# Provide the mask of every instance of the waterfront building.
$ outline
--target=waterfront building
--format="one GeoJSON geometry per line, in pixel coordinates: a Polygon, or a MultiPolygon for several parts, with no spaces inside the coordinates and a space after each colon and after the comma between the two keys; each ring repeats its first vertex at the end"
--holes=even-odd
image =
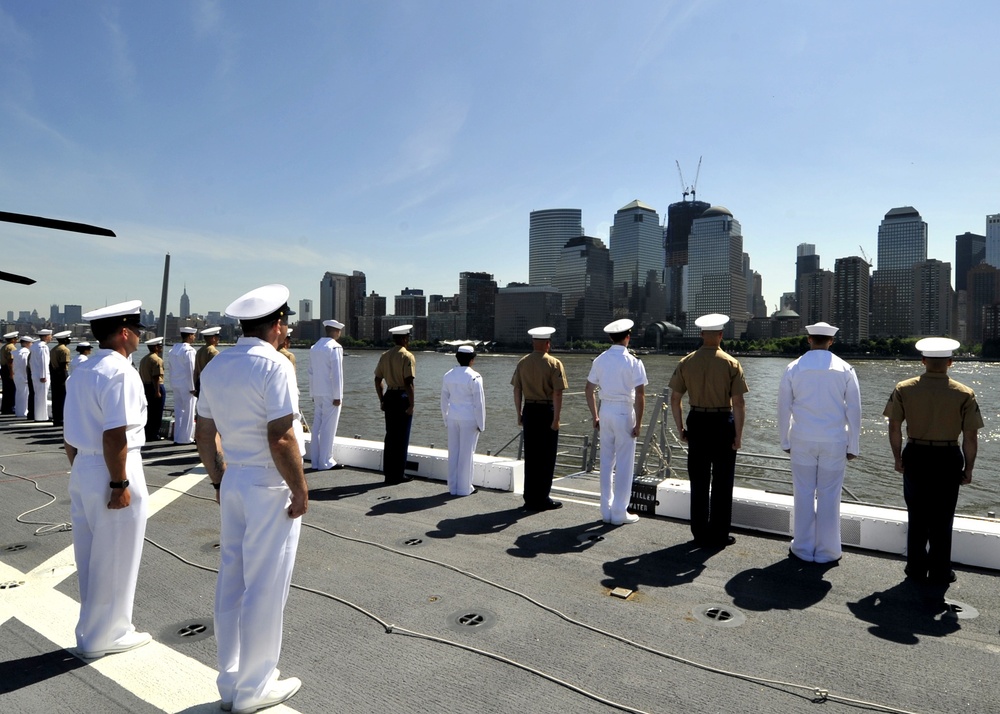
{"type": "Polygon", "coordinates": [[[666,295],[661,279],[664,259],[663,232],[657,211],[637,199],[616,211],[609,241],[610,257],[613,264],[613,288],[612,297],[615,318],[631,318],[637,323],[637,330],[632,334],[642,334],[647,323],[663,320],[666,313],[666,295]]]}
{"type": "Polygon", "coordinates": [[[878,229],[878,251],[877,268],[873,275],[871,332],[873,337],[904,337],[910,334],[913,326],[915,301],[914,297],[913,266],[927,260],[928,227],[914,207],[906,206],[892,209],[886,214],[878,229]]]}
{"type": "Polygon", "coordinates": [[[433,294],[428,296],[427,311],[427,326],[428,340],[432,341],[457,339],[464,331],[460,319],[458,305],[459,300],[458,295],[448,296],[433,294]]]}
{"type": "Polygon", "coordinates": [[[300,299],[298,305],[298,318],[300,322],[307,322],[313,320],[313,301],[308,299],[300,299]]]}
{"type": "Polygon", "coordinates": [[[837,340],[849,345],[856,345],[869,338],[870,267],[867,261],[857,255],[836,259],[834,273],[833,298],[833,324],[839,327],[837,340]]]}
{"type": "Polygon", "coordinates": [[[82,306],[78,305],[64,305],[63,312],[64,322],[67,324],[74,324],[83,322],[82,315],[82,306]]]}
{"type": "Polygon", "coordinates": [[[985,261],[994,267],[1000,268],[1000,214],[992,214],[986,216],[985,257],[985,261]]]}
{"type": "Polygon", "coordinates": [[[974,344],[984,342],[984,317],[985,311],[1000,302],[1000,269],[984,262],[969,270],[967,282],[967,341],[974,344]]]}
{"type": "Polygon", "coordinates": [[[687,282],[689,239],[693,221],[698,218],[711,207],[706,201],[684,200],[668,205],[667,223],[664,229],[664,265],[662,282],[664,286],[666,320],[683,329],[686,321],[685,307],[687,302],[687,282]]]}
{"type": "Polygon", "coordinates": [[[364,299],[362,314],[359,324],[359,338],[372,342],[381,342],[382,336],[382,320],[386,314],[387,309],[386,298],[373,291],[364,299]]]}
{"type": "Polygon", "coordinates": [[[567,337],[567,321],[563,311],[563,295],[555,286],[539,286],[520,283],[512,283],[496,292],[496,312],[494,339],[506,348],[530,345],[531,339],[526,332],[530,329],[542,325],[556,327],[556,332],[552,338],[554,345],[561,346],[567,337]]]}
{"type": "Polygon", "coordinates": [[[828,270],[818,270],[802,275],[797,302],[799,306],[798,312],[804,326],[821,322],[832,322],[833,312],[832,308],[834,279],[834,273],[828,270]]]}
{"type": "Polygon", "coordinates": [[[802,291],[804,287],[804,277],[820,270],[820,256],[816,253],[815,244],[802,243],[797,246],[796,253],[795,303],[793,307],[804,320],[808,319],[802,304],[798,301],[802,300],[802,291]]]}
{"type": "MultiPolygon", "coordinates": [[[[688,300],[685,312],[690,316],[696,317],[711,313],[721,313],[731,317],[723,332],[725,339],[741,338],[746,329],[748,317],[746,309],[746,287],[742,268],[743,240],[740,223],[726,207],[714,205],[693,222],[688,244],[688,300]]],[[[697,337],[701,332],[691,318],[683,329],[686,337],[697,337]]]]}
{"type": "Polygon", "coordinates": [[[583,235],[582,210],[565,208],[531,211],[529,218],[529,283],[533,285],[552,285],[562,248],[569,240],[583,235]]]}
{"type": "Polygon", "coordinates": [[[459,324],[462,328],[462,338],[486,341],[494,340],[494,320],[497,285],[492,274],[481,272],[460,272],[458,303],[459,324]]]}
{"type": "Polygon", "coordinates": [[[986,256],[986,237],[968,232],[956,236],[955,259],[955,292],[967,290],[967,273],[973,267],[984,261],[986,256]]]}
{"type": "Polygon", "coordinates": [[[553,285],[562,293],[562,311],[567,321],[565,338],[577,340],[604,340],[603,326],[612,320],[612,302],[611,297],[613,269],[609,250],[599,238],[581,236],[568,241],[562,249],[553,285]]]}
{"type": "Polygon", "coordinates": [[[914,265],[913,270],[915,309],[913,313],[913,325],[910,334],[916,336],[950,336],[952,331],[954,304],[954,292],[951,286],[951,264],[933,258],[914,265]]]}
{"type": "Polygon", "coordinates": [[[380,318],[381,332],[375,336],[374,341],[377,344],[387,344],[391,342],[389,330],[393,328],[407,324],[413,325],[411,332],[411,340],[419,340],[424,341],[428,339],[427,334],[427,330],[428,320],[426,316],[398,315],[387,315],[380,318]]]}
{"type": "Polygon", "coordinates": [[[411,289],[406,287],[394,299],[394,314],[402,316],[426,316],[426,299],[422,289],[411,289]]]}

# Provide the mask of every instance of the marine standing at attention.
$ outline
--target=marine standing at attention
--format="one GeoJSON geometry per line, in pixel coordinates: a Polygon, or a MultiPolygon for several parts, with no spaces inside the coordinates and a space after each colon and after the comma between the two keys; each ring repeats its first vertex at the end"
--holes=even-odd
{"type": "Polygon", "coordinates": [[[414,405],[415,358],[408,348],[410,332],[413,326],[408,324],[395,327],[389,330],[396,345],[381,355],[375,371],[375,388],[385,419],[385,432],[383,452],[383,472],[386,484],[397,484],[409,480],[405,473],[407,452],[414,405]],[[383,392],[383,380],[386,385],[383,392]]]}
{"type": "Polygon", "coordinates": [[[536,327],[527,331],[532,340],[533,352],[519,360],[511,381],[518,426],[522,427],[523,435],[525,470],[524,479],[524,509],[535,512],[561,508],[563,503],[551,499],[550,494],[557,454],[563,391],[568,387],[563,363],[549,354],[551,338],[555,331],[553,327],[536,327]]]}
{"type": "Polygon", "coordinates": [[[51,356],[48,345],[52,338],[52,329],[42,329],[37,332],[38,340],[32,345],[29,357],[29,365],[33,395],[33,410],[30,416],[34,421],[44,422],[50,419],[48,400],[49,390],[51,384],[49,370],[51,356]]]}
{"type": "Polygon", "coordinates": [[[63,426],[64,405],[66,396],[66,383],[69,376],[69,369],[72,358],[68,345],[71,340],[72,331],[66,330],[54,334],[53,338],[57,340],[59,344],[50,351],[50,376],[52,384],[52,418],[53,426],[59,427],[63,426]]]}
{"type": "Polygon", "coordinates": [[[952,363],[952,353],[961,343],[948,338],[924,338],[914,345],[923,355],[924,375],[897,383],[882,414],[888,418],[888,436],[897,471],[903,474],[904,494],[908,515],[906,576],[917,582],[945,585],[956,581],[956,574],[951,568],[952,529],[960,486],[970,484],[978,448],[978,431],[984,424],[974,391],[949,377],[947,372],[952,363]],[[903,447],[902,422],[906,422],[907,442],[903,447]]]}
{"type": "Polygon", "coordinates": [[[780,382],[778,397],[778,428],[781,448],[791,456],[794,500],[793,538],[789,551],[792,556],[808,562],[826,563],[838,561],[842,555],[840,519],[841,494],[847,461],[856,458],[860,447],[861,407],[859,383],[853,367],[829,351],[838,328],[821,322],[806,326],[810,350],[788,366],[780,382]]]}
{"type": "Polygon", "coordinates": [[[0,401],[0,414],[7,415],[15,415],[15,387],[13,379],[13,355],[17,347],[16,341],[19,333],[16,331],[4,334],[4,343],[0,350],[0,382],[2,382],[2,401],[0,401]]]}
{"type": "Polygon", "coordinates": [[[282,344],[279,348],[279,353],[286,357],[292,364],[294,369],[296,366],[296,359],[294,355],[291,351],[291,336],[294,329],[289,328],[282,344]]]}
{"type": "Polygon", "coordinates": [[[600,429],[600,475],[602,520],[613,525],[621,525],[638,522],[640,516],[626,512],[631,496],[637,438],[640,431],[645,402],[644,391],[648,382],[644,364],[627,350],[634,321],[627,319],[621,319],[606,325],[603,331],[611,336],[612,346],[593,361],[585,389],[594,427],[600,429]],[[596,393],[600,389],[600,411],[598,411],[596,393]]]}
{"type": "Polygon", "coordinates": [[[160,432],[165,400],[164,374],[165,370],[162,358],[163,344],[163,337],[156,337],[145,342],[149,352],[140,361],[138,371],[142,382],[147,403],[147,421],[145,429],[145,439],[147,443],[160,440],[160,432]]]}
{"type": "Polygon", "coordinates": [[[343,397],[343,349],[337,340],[345,324],[333,319],[322,321],[326,336],[319,339],[310,349],[309,373],[310,381],[310,392],[314,405],[314,414],[311,428],[310,457],[311,467],[316,470],[342,469],[334,456],[335,439],[340,417],[343,397]]]}
{"type": "Polygon", "coordinates": [[[181,335],[181,342],[175,343],[168,354],[167,363],[169,370],[175,420],[173,440],[177,444],[189,444],[194,443],[196,399],[194,381],[195,350],[192,345],[197,331],[195,327],[182,327],[179,331],[181,335]]]}
{"type": "Polygon", "coordinates": [[[193,376],[194,386],[196,397],[200,389],[200,374],[211,360],[220,353],[217,347],[220,340],[219,334],[221,330],[220,325],[201,329],[201,331],[205,344],[196,351],[195,358],[193,376]]]}
{"type": "Polygon", "coordinates": [[[282,285],[267,285],[247,293],[228,306],[225,315],[239,319],[244,334],[235,344],[210,362],[202,374],[202,389],[198,404],[197,439],[199,455],[217,492],[216,497],[221,506],[220,561],[215,602],[215,626],[219,671],[217,682],[223,709],[237,714],[253,712],[287,700],[299,690],[302,681],[293,677],[279,680],[276,667],[281,649],[284,607],[289,590],[302,521],[308,507],[308,489],[303,470],[298,392],[291,363],[276,351],[288,327],[288,289],[282,285]]]}
{"type": "Polygon", "coordinates": [[[702,347],[681,359],[670,380],[672,415],[682,443],[688,444],[688,472],[691,494],[691,530],[696,545],[712,548],[723,548],[734,543],[735,539],[730,533],[736,454],[740,447],[745,418],[744,395],[748,389],[740,362],[721,349],[724,327],[730,317],[719,314],[710,314],[698,318],[694,323],[701,329],[702,347]],[[682,410],[682,397],[686,392],[689,396],[689,412],[685,426],[682,410]]]}
{"type": "Polygon", "coordinates": [[[29,386],[30,382],[29,368],[30,348],[33,341],[32,336],[24,335],[20,337],[18,349],[12,355],[12,373],[15,386],[15,416],[25,419],[28,415],[30,394],[29,386]]]}
{"type": "Polygon", "coordinates": [[[147,518],[148,498],[141,457],[146,410],[141,381],[128,356],[136,351],[142,331],[140,301],[136,300],[94,310],[83,315],[101,346],[97,354],[78,368],[67,384],[64,438],[65,448],[71,467],[69,487],[74,550],[79,582],[81,609],[76,631],[77,653],[81,658],[91,659],[140,647],[152,639],[148,633],[136,632],[132,622],[133,604],[147,518]]]}
{"type": "Polygon", "coordinates": [[[475,349],[467,344],[457,348],[456,357],[459,366],[452,368],[443,377],[441,395],[441,409],[448,435],[448,485],[450,495],[467,496],[476,492],[473,483],[474,457],[480,433],[485,429],[485,399],[482,376],[471,368],[476,358],[475,349]]]}

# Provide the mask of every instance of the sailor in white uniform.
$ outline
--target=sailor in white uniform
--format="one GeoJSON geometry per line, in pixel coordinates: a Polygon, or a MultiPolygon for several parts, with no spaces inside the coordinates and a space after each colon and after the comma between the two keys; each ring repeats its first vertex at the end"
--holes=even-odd
{"type": "Polygon", "coordinates": [[[77,355],[72,358],[70,365],[70,375],[81,364],[89,359],[92,351],[92,345],[87,341],[83,341],[76,346],[77,355]]]}
{"type": "Polygon", "coordinates": [[[292,364],[278,352],[288,326],[288,289],[282,285],[268,285],[247,293],[228,306],[225,315],[239,319],[244,333],[234,346],[220,353],[202,372],[197,439],[199,454],[215,488],[221,507],[220,563],[215,603],[215,625],[219,670],[217,681],[224,711],[253,712],[291,698],[302,684],[297,678],[277,679],[277,664],[282,642],[283,611],[289,589],[303,515],[308,508],[308,489],[303,469],[297,385],[292,364]]]}
{"type": "Polygon", "coordinates": [[[34,421],[44,422],[50,420],[48,401],[50,385],[49,375],[50,355],[48,344],[52,339],[52,329],[42,329],[37,332],[38,339],[31,347],[29,361],[34,397],[34,421]]]}
{"type": "Polygon", "coordinates": [[[343,348],[337,341],[345,324],[335,320],[324,320],[323,324],[326,335],[311,346],[309,367],[310,393],[314,403],[314,413],[311,431],[310,460],[313,470],[326,470],[343,468],[334,457],[335,438],[340,418],[343,395],[343,348]]]}
{"type": "Polygon", "coordinates": [[[28,411],[29,389],[28,367],[30,356],[30,348],[35,339],[25,334],[19,341],[20,346],[13,354],[12,370],[15,387],[15,415],[22,418],[27,417],[28,411]]]}
{"type": "Polygon", "coordinates": [[[593,361],[585,390],[588,405],[592,414],[594,427],[600,429],[600,459],[601,513],[603,522],[620,525],[638,522],[639,516],[627,512],[631,494],[637,438],[640,431],[645,402],[644,393],[647,380],[644,364],[627,350],[634,321],[621,318],[605,326],[604,330],[610,337],[613,345],[593,361]],[[600,389],[600,411],[596,403],[596,392],[600,389]]]}
{"type": "Polygon", "coordinates": [[[857,376],[850,365],[829,351],[838,328],[822,322],[807,326],[810,350],[788,366],[780,382],[778,398],[778,425],[781,447],[791,458],[794,498],[793,538],[790,549],[792,556],[808,562],[826,563],[838,561],[842,555],[840,520],[841,491],[847,462],[858,455],[861,419],[860,391],[857,376]]]}
{"type": "Polygon", "coordinates": [[[102,348],[76,371],[67,383],[64,435],[65,449],[71,465],[70,490],[74,548],[79,580],[81,608],[76,631],[77,655],[90,659],[139,647],[151,641],[150,634],[137,632],[132,624],[133,603],[147,517],[148,494],[139,450],[144,443],[146,404],[141,381],[129,358],[139,345],[141,302],[137,300],[109,306],[84,314],[102,348]]]}
{"type": "Polygon", "coordinates": [[[457,349],[456,357],[459,364],[444,375],[441,393],[441,410],[448,432],[448,450],[449,454],[448,481],[450,495],[467,496],[477,491],[473,486],[473,460],[480,433],[485,429],[485,400],[482,376],[472,368],[476,355],[474,348],[464,344],[457,349]]]}
{"type": "Polygon", "coordinates": [[[182,327],[180,330],[182,341],[174,344],[168,355],[168,368],[174,408],[174,443],[179,444],[189,444],[194,441],[196,400],[194,378],[196,350],[192,346],[197,330],[193,327],[182,327]]]}

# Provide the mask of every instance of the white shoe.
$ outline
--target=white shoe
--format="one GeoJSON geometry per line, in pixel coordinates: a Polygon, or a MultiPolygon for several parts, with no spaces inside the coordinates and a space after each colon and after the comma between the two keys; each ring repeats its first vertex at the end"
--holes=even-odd
{"type": "Polygon", "coordinates": [[[635,523],[641,519],[638,515],[630,513],[626,513],[623,519],[613,518],[611,522],[612,524],[617,526],[635,523]]]}
{"type": "Polygon", "coordinates": [[[266,695],[259,701],[249,706],[238,709],[233,709],[233,714],[251,714],[265,708],[273,706],[283,702],[291,698],[300,689],[302,682],[297,678],[291,677],[286,679],[274,682],[266,695]]]}
{"type": "Polygon", "coordinates": [[[100,658],[106,655],[124,652],[143,646],[149,643],[153,639],[149,633],[132,631],[116,644],[102,650],[88,651],[77,650],[77,655],[84,659],[95,659],[100,658]]]}

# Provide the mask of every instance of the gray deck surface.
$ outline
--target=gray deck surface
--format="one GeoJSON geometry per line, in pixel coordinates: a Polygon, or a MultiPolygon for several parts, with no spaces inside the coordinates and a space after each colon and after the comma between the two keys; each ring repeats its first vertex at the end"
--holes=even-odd
{"type": "MultiPolygon", "coordinates": [[[[944,594],[903,581],[902,560],[849,550],[837,567],[802,564],[787,557],[788,539],[737,532],[737,544],[720,552],[693,547],[687,524],[658,518],[619,528],[601,524],[596,503],[567,502],[561,510],[533,515],[520,510],[520,496],[484,490],[468,498],[450,498],[442,483],[417,480],[385,488],[378,473],[346,469],[310,475],[311,499],[305,522],[303,530],[293,582],[353,603],[387,624],[321,594],[292,589],[286,608],[282,674],[301,677],[304,687],[287,705],[298,712],[605,712],[617,709],[543,677],[542,673],[638,711],[690,713],[902,711],[947,713],[1000,711],[997,573],[959,569],[959,581],[944,594]],[[515,661],[529,670],[450,644],[400,633],[401,627],[515,661]],[[702,615],[713,605],[734,617],[721,625],[702,615]],[[637,591],[625,601],[608,595],[616,585],[637,591]],[[460,615],[482,615],[482,626],[456,624],[460,615]],[[962,617],[944,611],[944,598],[960,604],[962,617]],[[888,709],[841,702],[836,697],[875,703],[888,709]],[[828,690],[831,699],[814,704],[815,690],[828,690]],[[747,681],[730,673],[799,685],[747,681]],[[599,631],[568,621],[542,605],[599,631]]],[[[0,590],[0,712],[156,712],[143,688],[128,689],[95,665],[85,664],[24,623],[5,601],[10,591],[0,590]]],[[[35,537],[36,524],[17,523],[17,515],[50,500],[18,476],[30,477],[57,496],[56,502],[24,519],[57,523],[69,520],[68,469],[58,430],[2,418],[0,431],[0,563],[25,574],[23,588],[45,587],[29,572],[72,543],[69,531],[35,537]]],[[[211,623],[215,576],[146,543],[135,606],[134,624],[187,657],[214,669],[214,638],[189,641],[174,634],[184,623],[211,623]]],[[[196,564],[217,566],[218,513],[215,502],[182,495],[150,519],[146,537],[196,564]]],[[[161,442],[144,448],[151,493],[198,465],[194,449],[161,442]]],[[[218,698],[206,697],[203,703],[170,711],[218,712],[218,698]]],[[[76,576],[71,574],[56,589],[78,602],[76,576]]],[[[189,492],[211,500],[213,492],[206,478],[189,492]]],[[[147,675],[165,682],[176,674],[167,667],[147,675]]],[[[582,479],[571,486],[596,489],[596,481],[582,479]]],[[[100,659],[128,662],[129,653],[100,659]]]]}

